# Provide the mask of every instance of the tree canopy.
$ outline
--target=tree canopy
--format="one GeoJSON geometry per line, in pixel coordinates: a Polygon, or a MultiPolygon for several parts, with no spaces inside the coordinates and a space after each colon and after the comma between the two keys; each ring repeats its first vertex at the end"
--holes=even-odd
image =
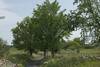
{"type": "Polygon", "coordinates": [[[24,20],[17,24],[17,27],[13,29],[12,30],[14,38],[13,43],[18,49],[24,49],[30,51],[31,51],[31,55],[32,53],[32,51],[36,49],[36,50],[40,50],[44,51],[44,53],[45,55],[47,51],[51,51],[51,52],[53,55],[55,51],[60,49],[63,46],[59,44],[61,43],[60,42],[65,35],[69,35],[72,30],[74,30],[71,28],[73,28],[68,20],[67,13],[66,15],[65,10],[61,11],[60,8],[61,7],[57,1],[51,2],[48,0],[47,0],[41,5],[37,5],[37,10],[36,8],[33,12],[33,16],[31,17],[26,17],[24,20]]]}
{"type": "Polygon", "coordinates": [[[100,1],[98,0],[75,0],[74,4],[78,5],[77,6],[77,9],[72,11],[71,14],[71,18],[73,18],[75,23],[77,23],[75,24],[79,26],[75,26],[80,29],[81,29],[81,33],[83,40],[84,44],[86,42],[89,42],[90,39],[92,44],[93,43],[100,42],[100,33],[99,35],[100,29],[100,21],[99,23],[100,19],[99,21],[100,17],[100,14],[99,16],[100,12],[100,1]]]}

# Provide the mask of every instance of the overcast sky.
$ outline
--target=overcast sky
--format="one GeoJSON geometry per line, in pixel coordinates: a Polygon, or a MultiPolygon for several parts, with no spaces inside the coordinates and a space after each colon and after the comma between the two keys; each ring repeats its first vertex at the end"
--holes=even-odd
{"type": "MultiPolygon", "coordinates": [[[[12,36],[11,29],[16,26],[17,21],[23,20],[21,19],[24,18],[24,17],[32,15],[33,8],[36,8],[36,4],[40,4],[43,3],[44,0],[0,0],[0,16],[5,16],[5,19],[0,20],[0,37],[4,39],[4,40],[8,40],[6,41],[10,44],[13,38],[12,36]]],[[[70,9],[75,9],[75,7],[73,5],[73,0],[58,0],[59,4],[60,2],[61,8],[62,9],[67,9],[67,11],[72,10],[70,9]]],[[[79,36],[79,32],[75,32],[75,34],[71,37],[75,37],[79,36]]],[[[49,0],[52,1],[54,0],[49,0]]]]}

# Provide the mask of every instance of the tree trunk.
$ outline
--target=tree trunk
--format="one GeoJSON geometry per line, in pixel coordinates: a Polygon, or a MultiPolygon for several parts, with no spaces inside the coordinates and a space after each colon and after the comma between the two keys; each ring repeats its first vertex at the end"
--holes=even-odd
{"type": "Polygon", "coordinates": [[[52,58],[54,58],[55,54],[55,52],[53,51],[50,53],[52,54],[52,58]]]}
{"type": "Polygon", "coordinates": [[[32,56],[32,52],[33,53],[31,49],[29,51],[30,56],[32,56]]]}
{"type": "Polygon", "coordinates": [[[55,52],[52,48],[51,53],[53,59],[55,55],[55,52]]]}
{"type": "Polygon", "coordinates": [[[44,58],[47,58],[47,50],[44,50],[44,58]]]}

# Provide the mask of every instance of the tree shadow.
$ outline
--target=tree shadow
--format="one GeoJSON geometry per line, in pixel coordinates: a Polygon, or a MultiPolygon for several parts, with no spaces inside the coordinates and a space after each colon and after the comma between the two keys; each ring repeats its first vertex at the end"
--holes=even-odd
{"type": "Polygon", "coordinates": [[[28,67],[41,66],[39,65],[43,64],[44,60],[45,61],[43,58],[39,59],[35,59],[34,57],[30,57],[30,55],[26,54],[15,54],[10,56],[9,55],[8,61],[9,59],[12,63],[16,64],[20,64],[24,67],[28,67]]]}
{"type": "Polygon", "coordinates": [[[8,59],[9,60],[13,63],[16,64],[20,64],[24,66],[26,65],[24,64],[26,64],[29,59],[30,61],[30,56],[26,54],[13,54],[15,55],[10,55],[8,59]]]}

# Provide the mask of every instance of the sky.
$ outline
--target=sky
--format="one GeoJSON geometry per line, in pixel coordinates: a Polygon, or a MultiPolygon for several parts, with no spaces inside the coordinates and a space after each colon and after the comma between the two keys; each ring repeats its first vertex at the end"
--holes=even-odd
{"type": "MultiPolygon", "coordinates": [[[[8,44],[11,44],[13,38],[11,30],[12,28],[16,27],[16,25],[17,21],[21,21],[23,18],[27,16],[31,16],[32,14],[33,9],[36,8],[36,4],[41,4],[45,1],[43,0],[0,0],[0,16],[5,16],[5,19],[0,19],[0,38],[2,38],[8,42],[8,44]]],[[[67,11],[69,11],[73,9],[75,9],[75,7],[73,5],[73,0],[57,0],[61,6],[62,11],[63,9],[67,9],[67,11]]],[[[80,36],[79,35],[79,30],[78,32],[74,32],[74,34],[70,37],[73,38],[80,36]]],[[[55,0],[51,0],[49,1],[53,1],[55,0]]]]}

